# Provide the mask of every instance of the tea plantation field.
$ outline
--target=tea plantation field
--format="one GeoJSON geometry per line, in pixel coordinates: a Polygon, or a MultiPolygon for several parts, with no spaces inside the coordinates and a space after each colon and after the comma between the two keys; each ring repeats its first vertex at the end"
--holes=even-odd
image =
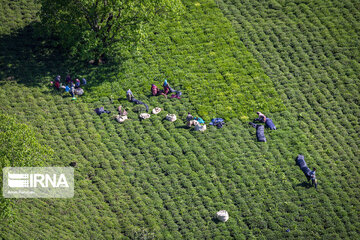
{"type": "Polygon", "coordinates": [[[87,66],[65,59],[61,54],[36,37],[32,27],[22,29],[35,15],[38,6],[20,1],[3,1],[5,6],[0,13],[16,17],[2,26],[0,40],[0,113],[6,113],[31,127],[42,144],[54,150],[55,155],[45,166],[68,166],[70,162],[76,161],[75,178],[75,196],[71,199],[14,199],[14,217],[0,222],[0,237],[6,239],[275,239],[359,239],[360,233],[359,117],[360,55],[359,49],[360,5],[355,1],[326,0],[312,1],[300,0],[284,1],[208,0],[196,1],[184,0],[186,12],[178,21],[165,21],[148,29],[148,38],[137,49],[136,53],[124,53],[122,65],[87,66]],[[52,90],[46,85],[57,73],[63,76],[67,71],[86,77],[90,83],[85,87],[86,95],[75,101],[66,95],[52,90]],[[185,117],[189,111],[208,120],[215,116],[227,118],[227,123],[222,129],[210,128],[202,134],[185,128],[185,117]],[[278,130],[265,132],[268,143],[257,143],[254,129],[247,124],[247,120],[255,118],[257,110],[261,110],[276,123],[278,130]],[[124,94],[127,88],[131,88],[136,97],[154,107],[158,106],[164,109],[161,113],[143,121],[138,120],[139,107],[126,102],[124,94]],[[150,84],[155,82],[159,86],[166,77],[175,89],[183,90],[182,100],[150,96],[150,84]],[[310,167],[316,167],[319,186],[317,190],[309,187],[303,174],[293,159],[301,152],[310,167]],[[128,107],[130,120],[120,124],[113,119],[119,104],[128,107]],[[221,209],[227,210],[231,218],[225,223],[217,222],[213,216],[221,209]],[[113,112],[108,115],[97,116],[93,109],[102,106],[113,112]],[[173,123],[163,120],[167,113],[175,113],[179,119],[173,123]]]}

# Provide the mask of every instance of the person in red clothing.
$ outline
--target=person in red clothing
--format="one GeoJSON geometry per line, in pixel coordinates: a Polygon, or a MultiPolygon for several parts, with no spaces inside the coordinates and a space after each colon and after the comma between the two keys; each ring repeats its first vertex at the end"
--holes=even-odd
{"type": "Polygon", "coordinates": [[[165,95],[164,93],[161,89],[160,91],[157,86],[153,84],[152,83],[151,91],[153,96],[156,96],[163,95],[166,99],[167,97],[166,93],[165,95]]]}
{"type": "Polygon", "coordinates": [[[55,79],[55,85],[54,83],[55,88],[59,90],[60,88],[60,80],[61,78],[59,74],[55,79]]]}
{"type": "Polygon", "coordinates": [[[157,86],[153,84],[152,83],[151,90],[153,96],[157,96],[159,92],[159,90],[157,86]]]}
{"type": "Polygon", "coordinates": [[[164,86],[163,93],[163,94],[167,95],[169,93],[170,89],[169,85],[164,85],[163,88],[164,86]]]}

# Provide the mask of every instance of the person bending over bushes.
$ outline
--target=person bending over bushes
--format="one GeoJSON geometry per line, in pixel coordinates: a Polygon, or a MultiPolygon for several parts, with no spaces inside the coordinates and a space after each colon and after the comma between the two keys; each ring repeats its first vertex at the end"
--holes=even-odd
{"type": "Polygon", "coordinates": [[[146,108],[146,112],[150,111],[149,110],[149,109],[148,105],[139,100],[135,99],[135,98],[131,90],[129,88],[126,93],[126,96],[129,102],[133,102],[137,104],[141,104],[145,106],[146,108]]]}
{"type": "Polygon", "coordinates": [[[309,167],[307,165],[304,159],[304,156],[302,155],[298,155],[296,159],[296,163],[300,168],[303,172],[309,182],[311,179],[311,185],[317,188],[317,181],[315,173],[316,169],[317,168],[313,168],[312,172],[309,167]]]}
{"type": "Polygon", "coordinates": [[[174,90],[172,87],[171,89],[171,87],[167,81],[167,79],[165,79],[163,86],[164,89],[163,92],[166,96],[169,92],[174,93],[174,92],[176,93],[172,95],[171,98],[175,98],[180,99],[181,94],[182,95],[181,91],[174,90]]]}
{"type": "Polygon", "coordinates": [[[272,130],[276,130],[276,127],[272,120],[272,119],[266,117],[263,113],[259,112],[257,112],[258,116],[258,118],[254,119],[254,123],[255,122],[265,123],[266,127],[267,127],[272,130]]]}
{"type": "Polygon", "coordinates": [[[254,119],[254,122],[258,122],[265,123],[266,121],[266,117],[263,113],[259,112],[257,112],[258,116],[258,118],[254,119]]]}
{"type": "Polygon", "coordinates": [[[163,95],[166,99],[167,97],[167,95],[163,93],[163,91],[158,89],[158,87],[156,85],[152,84],[151,89],[152,95],[155,96],[163,95]]]}
{"type": "Polygon", "coordinates": [[[54,85],[57,90],[59,90],[60,88],[61,83],[60,85],[61,78],[59,74],[55,79],[55,85],[54,85]]]}

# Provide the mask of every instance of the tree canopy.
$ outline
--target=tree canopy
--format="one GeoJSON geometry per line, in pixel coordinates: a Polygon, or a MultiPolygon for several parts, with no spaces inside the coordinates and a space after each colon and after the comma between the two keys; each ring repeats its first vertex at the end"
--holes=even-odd
{"type": "MultiPolygon", "coordinates": [[[[53,154],[52,150],[40,144],[35,137],[35,132],[30,129],[27,125],[18,123],[15,119],[3,114],[0,114],[0,169],[2,170],[5,167],[30,167],[41,166],[44,161],[53,154]]],[[[10,215],[10,207],[11,203],[8,199],[4,199],[1,193],[0,198],[0,219],[10,215]]],[[[2,194],[2,179],[3,175],[1,171],[0,176],[0,189],[2,194]]]]}
{"type": "Polygon", "coordinates": [[[48,27],[47,29],[60,40],[61,46],[69,50],[72,55],[79,55],[84,59],[100,59],[106,56],[113,55],[118,52],[125,46],[129,46],[138,41],[144,34],[143,30],[145,25],[153,21],[159,20],[163,17],[176,16],[182,12],[184,8],[180,0],[40,0],[42,5],[40,13],[41,21],[48,27]]]}

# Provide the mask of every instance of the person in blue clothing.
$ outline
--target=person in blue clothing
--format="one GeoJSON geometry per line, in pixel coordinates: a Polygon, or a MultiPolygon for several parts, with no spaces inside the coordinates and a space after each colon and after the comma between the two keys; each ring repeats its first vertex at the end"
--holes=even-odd
{"type": "Polygon", "coordinates": [[[174,93],[174,92],[176,93],[172,95],[171,98],[175,98],[180,99],[180,97],[182,94],[182,92],[180,91],[178,91],[172,88],[167,81],[167,79],[165,79],[163,85],[163,92],[166,96],[169,92],[174,93]]]}
{"type": "Polygon", "coordinates": [[[69,92],[71,95],[72,96],[72,100],[76,100],[75,95],[75,85],[72,81],[70,84],[69,92]]]}
{"type": "Polygon", "coordinates": [[[205,121],[200,117],[194,117],[194,121],[195,120],[201,124],[205,124],[205,121]]]}
{"type": "Polygon", "coordinates": [[[80,80],[78,79],[76,79],[75,84],[75,88],[79,88],[80,86],[80,80]]]}
{"type": "Polygon", "coordinates": [[[163,86],[163,94],[167,95],[170,91],[170,87],[166,79],[165,80],[163,86]]]}
{"type": "Polygon", "coordinates": [[[126,93],[126,98],[127,96],[128,101],[132,102],[132,100],[134,97],[134,96],[131,90],[129,88],[126,93]]]}
{"type": "Polygon", "coordinates": [[[169,86],[167,80],[168,79],[165,79],[163,85],[163,87],[168,86],[169,86]]]}

